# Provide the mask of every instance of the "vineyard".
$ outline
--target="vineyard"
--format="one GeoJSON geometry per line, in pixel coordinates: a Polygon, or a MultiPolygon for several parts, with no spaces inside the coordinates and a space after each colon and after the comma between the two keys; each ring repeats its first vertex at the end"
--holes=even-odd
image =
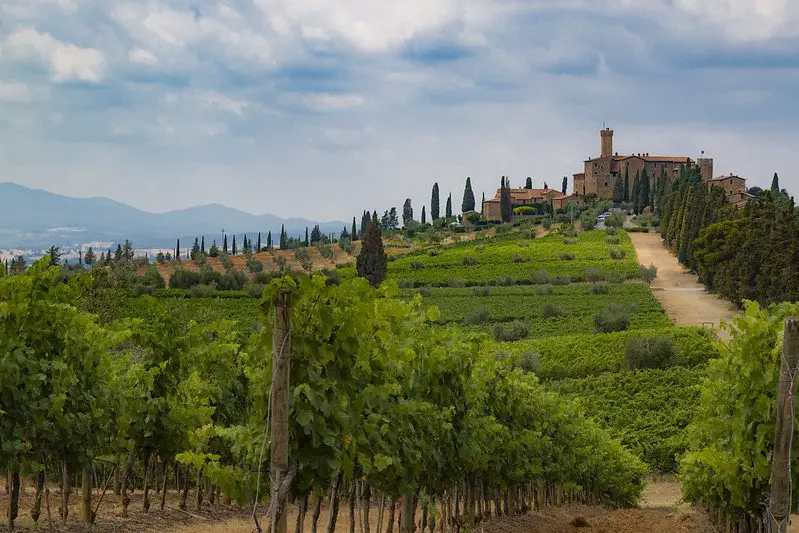
{"type": "Polygon", "coordinates": [[[0,400],[0,461],[8,472],[8,526],[24,515],[24,527],[41,521],[49,493],[58,498],[57,518],[65,523],[103,521],[103,512],[121,520],[159,506],[151,492],[185,512],[199,512],[222,501],[248,506],[270,500],[269,458],[273,348],[289,343],[290,348],[289,487],[282,497],[297,504],[296,531],[308,521],[315,532],[324,507],[327,532],[334,532],[340,505],[349,505],[349,525],[360,519],[368,532],[370,509],[378,508],[380,529],[414,520],[420,529],[458,530],[491,514],[512,514],[568,501],[627,507],[638,502],[647,472],[682,472],[687,498],[744,523],[754,523],[768,479],[780,320],[798,309],[785,306],[769,312],[753,306],[734,324],[732,345],[721,354],[711,330],[673,326],[647,284],[636,279],[642,272],[625,232],[590,231],[541,237],[524,230],[410,252],[388,263],[389,281],[375,290],[346,266],[338,269],[342,282],[323,275],[276,278],[257,299],[249,291],[218,291],[211,297],[198,297],[189,290],[157,290],[152,297],[107,292],[90,276],[64,277],[41,261],[21,275],[0,278],[0,400]],[[275,338],[277,294],[290,294],[290,335],[275,338]],[[80,492],[80,518],[70,514],[72,493],[80,492]],[[33,489],[32,498],[20,497],[20,479],[33,489]]]}

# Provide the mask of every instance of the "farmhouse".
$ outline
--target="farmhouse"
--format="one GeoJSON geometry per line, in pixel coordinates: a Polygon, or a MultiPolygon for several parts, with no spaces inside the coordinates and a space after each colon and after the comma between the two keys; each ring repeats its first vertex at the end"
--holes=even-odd
{"type": "MultiPolygon", "coordinates": [[[[570,205],[578,205],[582,203],[582,199],[575,195],[567,195],[558,190],[552,189],[542,189],[510,188],[510,194],[512,207],[527,206],[540,208],[543,211],[548,205],[555,210],[564,208],[570,205]]],[[[501,220],[500,203],[501,193],[501,189],[497,189],[495,197],[484,201],[482,208],[482,217],[486,220],[501,220]]]]}

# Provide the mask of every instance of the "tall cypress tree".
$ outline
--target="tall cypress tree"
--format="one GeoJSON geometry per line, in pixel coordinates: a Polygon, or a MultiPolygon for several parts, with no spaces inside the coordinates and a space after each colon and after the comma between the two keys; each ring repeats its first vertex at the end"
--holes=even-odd
{"type": "Polygon", "coordinates": [[[424,205],[423,205],[422,209],[421,218],[421,222],[422,224],[426,224],[426,209],[424,205]]]}
{"type": "Polygon", "coordinates": [[[501,220],[506,223],[511,221],[512,215],[512,209],[510,191],[507,178],[503,176],[501,179],[500,196],[500,210],[501,220]]]}
{"type": "Polygon", "coordinates": [[[204,241],[204,236],[202,236],[201,239],[200,253],[203,255],[206,253],[204,241]]]}
{"type": "Polygon", "coordinates": [[[445,215],[447,219],[451,219],[453,215],[452,210],[452,205],[451,194],[450,192],[447,199],[445,211],[445,215]]]}
{"type": "Polygon", "coordinates": [[[284,225],[281,225],[281,230],[279,243],[280,245],[280,249],[286,249],[287,247],[287,236],[286,234],[284,225]]]}
{"type": "Polygon", "coordinates": [[[237,252],[236,237],[234,233],[232,241],[232,254],[235,255],[237,254],[237,252]]]}
{"type": "Polygon", "coordinates": [[[640,178],[639,176],[638,193],[639,197],[638,202],[639,208],[639,212],[643,212],[644,209],[649,205],[650,195],[650,179],[647,172],[645,168],[641,172],[640,178]]]}
{"type": "Polygon", "coordinates": [[[532,180],[531,177],[527,177],[526,179],[526,183],[524,188],[529,190],[533,188],[532,180]]]}
{"type": "Polygon", "coordinates": [[[431,218],[434,223],[439,217],[440,212],[439,195],[439,187],[437,182],[435,182],[432,190],[431,201],[431,218]]]}
{"type": "Polygon", "coordinates": [[[384,250],[379,223],[377,222],[376,217],[368,224],[362,239],[362,248],[356,260],[356,268],[358,275],[367,279],[372,286],[376,287],[380,285],[385,278],[387,262],[387,256],[384,250]]]}
{"type": "Polygon", "coordinates": [[[262,233],[258,232],[257,241],[256,252],[260,252],[261,250],[261,234],[262,233]]]}
{"type": "MultiPolygon", "coordinates": [[[[177,241],[175,251],[175,258],[178,259],[180,258],[180,241],[178,238],[177,241]]],[[[110,248],[109,250],[109,256],[110,254],[110,248]]]]}
{"type": "Polygon", "coordinates": [[[309,231],[307,226],[306,225],[305,232],[305,237],[304,246],[308,247],[310,243],[309,242],[309,231]]]}
{"type": "Polygon", "coordinates": [[[779,194],[780,192],[779,181],[778,174],[775,172],[772,179],[771,188],[770,187],[771,192],[775,194],[779,194]]]}
{"type": "Polygon", "coordinates": [[[462,212],[475,211],[475,199],[471,184],[470,177],[467,176],[462,205],[462,212]]]}
{"type": "Polygon", "coordinates": [[[354,216],[352,221],[351,236],[351,240],[354,241],[358,240],[357,229],[355,217],[354,216]]]}
{"type": "Polygon", "coordinates": [[[633,183],[632,194],[633,210],[635,214],[639,214],[641,209],[640,204],[640,196],[639,192],[640,182],[639,184],[640,177],[640,173],[637,171],[633,183]]]}
{"type": "Polygon", "coordinates": [[[568,180],[566,176],[564,176],[562,182],[562,188],[561,190],[563,194],[566,194],[567,192],[568,184],[568,180]]]}
{"type": "Polygon", "coordinates": [[[404,201],[402,217],[403,219],[403,226],[407,228],[413,220],[413,211],[410,197],[404,201]]]}
{"type": "Polygon", "coordinates": [[[269,230],[267,236],[267,240],[266,244],[267,250],[268,250],[272,249],[273,245],[272,238],[271,230],[269,230]]]}
{"type": "Polygon", "coordinates": [[[622,181],[622,176],[617,176],[614,184],[613,193],[613,202],[616,204],[620,204],[624,199],[624,187],[622,181]]]}
{"type": "Polygon", "coordinates": [[[227,255],[229,253],[227,236],[225,233],[223,241],[223,253],[227,255]]]}
{"type": "Polygon", "coordinates": [[[629,169],[629,165],[625,165],[624,184],[624,202],[629,202],[631,197],[630,196],[630,192],[629,169]]]}

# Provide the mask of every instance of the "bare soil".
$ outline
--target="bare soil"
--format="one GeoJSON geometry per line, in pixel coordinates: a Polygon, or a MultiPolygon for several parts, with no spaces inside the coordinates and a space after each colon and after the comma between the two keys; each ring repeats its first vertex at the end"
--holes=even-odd
{"type": "Polygon", "coordinates": [[[707,291],[699,282],[696,276],[680,265],[676,257],[665,247],[659,234],[653,233],[629,233],[630,237],[635,248],[640,263],[646,265],[654,264],[658,269],[656,280],[652,284],[653,293],[663,306],[670,318],[678,325],[705,325],[715,328],[723,340],[727,338],[726,332],[718,330],[721,320],[730,321],[738,312],[735,305],[707,291]]]}

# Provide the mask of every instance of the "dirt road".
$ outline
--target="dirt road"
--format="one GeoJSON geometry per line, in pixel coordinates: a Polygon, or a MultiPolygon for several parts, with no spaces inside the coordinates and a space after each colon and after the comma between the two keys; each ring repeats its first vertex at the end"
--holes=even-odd
{"type": "Polygon", "coordinates": [[[630,237],[637,253],[639,262],[645,265],[654,264],[658,269],[656,280],[652,284],[653,293],[657,297],[672,320],[679,325],[713,325],[716,329],[721,320],[729,320],[738,312],[733,304],[710,293],[698,282],[697,277],[686,270],[672,253],[663,246],[660,235],[653,233],[629,233],[630,237]]]}

